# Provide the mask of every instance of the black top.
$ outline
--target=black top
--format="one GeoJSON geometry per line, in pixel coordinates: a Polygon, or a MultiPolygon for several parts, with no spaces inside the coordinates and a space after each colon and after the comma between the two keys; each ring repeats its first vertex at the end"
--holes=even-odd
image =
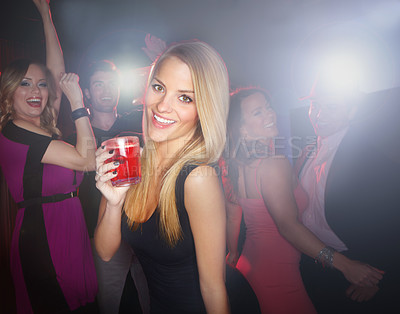
{"type": "MultiPolygon", "coordinates": [[[[118,135],[123,136],[134,135],[139,137],[140,145],[143,146],[142,133],[142,110],[136,110],[123,115],[119,115],[110,129],[106,131],[95,127],[92,128],[96,140],[97,148],[103,142],[118,135]]],[[[81,201],[87,227],[90,238],[93,238],[95,229],[97,224],[98,213],[101,197],[101,192],[96,188],[95,175],[95,171],[86,172],[83,180],[79,188],[79,192],[78,194],[81,201]]],[[[74,145],[76,142],[76,134],[72,134],[66,141],[74,145]]]]}
{"type": "Polygon", "coordinates": [[[400,88],[396,94],[394,89],[389,95],[383,93],[379,100],[384,102],[374,102],[376,110],[370,117],[350,129],[341,143],[334,158],[328,177],[325,193],[325,211],[327,221],[332,229],[346,245],[349,250],[343,253],[352,259],[362,261],[385,271],[384,277],[379,285],[380,289],[374,298],[365,304],[373,313],[394,313],[400,311],[400,305],[398,301],[398,285],[400,281],[400,273],[399,269],[400,259],[400,213],[400,159],[398,154],[400,146],[399,136],[400,132],[398,117],[400,113],[399,98],[400,88]]]}
{"type": "Polygon", "coordinates": [[[400,193],[400,126],[398,119],[400,112],[400,88],[367,94],[358,110],[356,117],[340,144],[337,150],[328,173],[325,191],[325,213],[326,219],[333,232],[345,243],[348,249],[341,253],[352,259],[367,263],[385,271],[383,278],[379,284],[379,290],[373,298],[365,302],[353,301],[344,294],[350,284],[338,270],[323,267],[304,255],[302,256],[301,270],[303,281],[318,313],[374,313],[400,313],[400,304],[398,300],[398,285],[400,281],[400,217],[399,213],[400,193]]]}
{"type": "Polygon", "coordinates": [[[125,216],[122,223],[122,238],[132,246],[143,268],[148,284],[151,303],[151,313],[205,313],[205,310],[200,290],[199,279],[196,258],[194,241],[187,212],[184,203],[184,184],[187,177],[194,168],[198,167],[195,165],[187,165],[182,168],[177,178],[175,191],[177,208],[183,236],[183,240],[179,241],[174,248],[170,248],[160,234],[159,227],[159,215],[157,209],[153,214],[150,219],[141,225],[137,230],[133,231],[129,228],[125,216]]]}

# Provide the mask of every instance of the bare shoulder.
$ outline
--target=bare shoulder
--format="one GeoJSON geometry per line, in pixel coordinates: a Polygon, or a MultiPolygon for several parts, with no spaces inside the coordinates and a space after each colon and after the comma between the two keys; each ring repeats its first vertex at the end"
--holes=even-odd
{"type": "Polygon", "coordinates": [[[202,204],[205,204],[209,202],[217,202],[215,201],[223,198],[222,188],[217,174],[214,168],[206,165],[202,165],[193,170],[186,179],[184,187],[185,201],[185,205],[195,205],[196,208],[202,204]]]}
{"type": "Polygon", "coordinates": [[[260,170],[266,170],[270,171],[274,169],[282,169],[291,168],[291,165],[289,161],[286,156],[282,155],[276,155],[274,156],[270,156],[272,157],[262,159],[260,165],[260,170]]]}
{"type": "Polygon", "coordinates": [[[206,165],[201,165],[197,167],[189,174],[185,183],[185,188],[187,186],[186,185],[197,184],[201,184],[213,181],[214,180],[218,180],[218,176],[215,170],[212,166],[206,165]]]}
{"type": "Polygon", "coordinates": [[[283,155],[275,155],[277,156],[272,156],[268,158],[262,159],[262,160],[258,169],[258,173],[260,174],[262,178],[268,178],[272,180],[276,179],[277,177],[286,176],[291,176],[292,170],[291,164],[287,158],[283,155]]]}

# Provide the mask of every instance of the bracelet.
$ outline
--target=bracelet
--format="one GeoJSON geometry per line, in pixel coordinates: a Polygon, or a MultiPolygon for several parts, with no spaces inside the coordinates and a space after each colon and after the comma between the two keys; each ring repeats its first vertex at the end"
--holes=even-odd
{"type": "Polygon", "coordinates": [[[73,111],[72,110],[71,117],[72,121],[74,122],[78,119],[82,117],[89,116],[90,116],[90,112],[88,108],[84,107],[82,108],[77,109],[73,111]]]}
{"type": "Polygon", "coordinates": [[[322,248],[319,253],[315,258],[315,263],[320,262],[324,268],[326,266],[332,268],[333,268],[333,256],[335,251],[336,250],[331,247],[327,246],[323,248],[322,248]]]}

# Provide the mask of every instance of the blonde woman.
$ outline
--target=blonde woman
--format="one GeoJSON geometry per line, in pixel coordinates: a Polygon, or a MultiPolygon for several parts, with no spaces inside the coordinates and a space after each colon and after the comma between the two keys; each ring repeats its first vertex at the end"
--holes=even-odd
{"type": "Polygon", "coordinates": [[[96,249],[103,260],[109,260],[118,248],[122,237],[132,246],[140,261],[148,281],[151,313],[229,313],[229,308],[224,279],[225,273],[225,221],[224,198],[216,171],[213,167],[217,162],[224,147],[226,135],[226,122],[229,100],[229,83],[226,69],[223,61],[213,48],[203,42],[191,41],[172,45],[156,61],[151,70],[145,97],[144,122],[145,144],[142,155],[142,182],[129,188],[112,187],[110,180],[118,170],[117,165],[103,163],[113,152],[100,147],[97,152],[97,186],[103,194],[95,236],[96,249]]]}

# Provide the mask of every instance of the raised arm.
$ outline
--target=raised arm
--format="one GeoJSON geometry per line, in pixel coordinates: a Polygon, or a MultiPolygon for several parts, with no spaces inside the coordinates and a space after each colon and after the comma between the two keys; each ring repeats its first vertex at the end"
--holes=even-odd
{"type": "MultiPolygon", "coordinates": [[[[280,232],[288,241],[300,251],[313,258],[317,257],[319,253],[325,246],[314,234],[299,221],[297,215],[298,211],[293,192],[293,173],[290,164],[287,159],[282,156],[266,159],[262,162],[259,173],[261,180],[261,190],[264,201],[280,232]]],[[[377,284],[382,277],[381,272],[374,268],[366,264],[351,260],[338,252],[335,252],[332,266],[341,271],[349,282],[363,286],[371,286],[377,284]]]]}
{"type": "Polygon", "coordinates": [[[95,246],[98,253],[101,258],[106,261],[109,261],[118,249],[121,241],[121,223],[122,207],[129,187],[113,187],[110,180],[118,174],[113,174],[113,170],[118,167],[118,164],[110,163],[104,164],[105,160],[109,159],[113,154],[106,150],[102,145],[96,152],[96,186],[103,195],[100,205],[97,226],[94,234],[95,246]]]}
{"type": "Polygon", "coordinates": [[[185,206],[187,210],[194,239],[201,291],[204,303],[206,307],[207,313],[229,313],[229,307],[227,294],[225,284],[225,258],[226,238],[225,234],[226,222],[226,217],[224,203],[224,196],[219,181],[218,177],[214,169],[208,166],[199,166],[190,173],[185,183],[184,190],[185,206]]]}
{"type": "MultiPolygon", "coordinates": [[[[42,18],[45,38],[46,48],[46,64],[52,74],[54,78],[56,83],[60,81],[62,75],[65,71],[65,67],[63,55],[62,51],[54,25],[52,19],[49,4],[50,0],[33,0],[42,18]]],[[[56,84],[56,94],[57,98],[53,105],[56,110],[58,116],[59,111],[62,93],[60,86],[56,84]]]]}
{"type": "MultiPolygon", "coordinates": [[[[84,171],[91,171],[95,169],[95,157],[96,143],[88,116],[82,116],[75,120],[75,124],[77,132],[77,142],[75,147],[60,140],[53,140],[49,145],[42,159],[43,163],[55,164],[70,169],[84,171]]],[[[83,102],[82,93],[78,81],[79,79],[77,75],[73,73],[63,74],[60,84],[70,103],[72,112],[76,110],[83,110],[83,102]]]]}

